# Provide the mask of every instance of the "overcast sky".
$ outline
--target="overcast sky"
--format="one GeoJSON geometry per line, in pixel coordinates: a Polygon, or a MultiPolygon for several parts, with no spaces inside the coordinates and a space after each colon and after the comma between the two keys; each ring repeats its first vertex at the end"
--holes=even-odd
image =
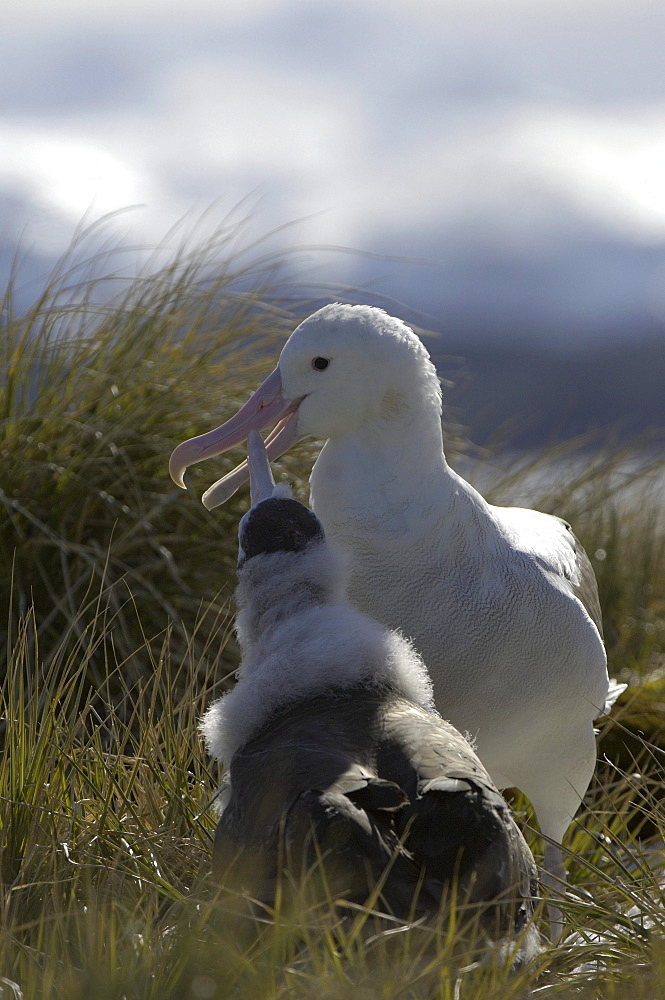
{"type": "Polygon", "coordinates": [[[0,234],[7,247],[19,239],[36,254],[49,256],[61,250],[86,211],[92,217],[130,205],[142,206],[115,221],[119,239],[158,242],[177,219],[195,216],[215,202],[217,219],[243,200],[252,208],[255,235],[301,219],[278,238],[284,245],[336,245],[398,257],[394,263],[355,256],[313,255],[321,281],[350,280],[372,286],[371,296],[393,296],[445,325],[476,332],[570,339],[665,324],[665,4],[647,0],[275,0],[22,0],[4,10],[0,37],[0,234]]]}

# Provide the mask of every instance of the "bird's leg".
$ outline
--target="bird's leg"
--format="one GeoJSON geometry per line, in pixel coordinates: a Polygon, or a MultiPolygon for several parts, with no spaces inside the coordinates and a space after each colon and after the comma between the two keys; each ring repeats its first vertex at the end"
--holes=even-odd
{"type": "MultiPolygon", "coordinates": [[[[544,865],[541,880],[542,884],[547,888],[550,897],[564,896],[567,888],[567,875],[563,861],[563,853],[560,847],[553,843],[546,843],[544,855],[544,865]]],[[[563,932],[564,926],[563,914],[551,897],[547,905],[549,921],[549,933],[550,939],[554,944],[559,940],[563,932]]]]}
{"type": "Polygon", "coordinates": [[[550,755],[549,761],[542,752],[539,761],[540,767],[537,781],[523,782],[519,787],[529,798],[534,809],[545,844],[543,871],[540,882],[547,891],[551,939],[556,942],[564,930],[563,914],[556,902],[566,899],[568,884],[564,861],[562,842],[592,777],[596,759],[595,736],[592,725],[588,724],[582,733],[577,729],[559,733],[559,752],[550,755]]]}

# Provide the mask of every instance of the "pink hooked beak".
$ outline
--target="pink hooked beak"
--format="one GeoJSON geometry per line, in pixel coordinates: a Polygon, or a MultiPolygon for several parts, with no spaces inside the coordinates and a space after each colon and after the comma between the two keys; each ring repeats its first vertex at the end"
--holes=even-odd
{"type": "MultiPolygon", "coordinates": [[[[170,458],[169,471],[172,479],[178,486],[185,488],[183,474],[190,465],[218,455],[246,439],[251,430],[259,431],[269,426],[274,427],[264,442],[269,461],[279,457],[304,435],[297,435],[296,411],[302,399],[288,400],[283,397],[280,371],[277,367],[266,379],[235,416],[219,427],[201,435],[187,440],[176,447],[170,458]]],[[[202,501],[208,510],[223,503],[233,495],[239,487],[249,479],[248,462],[244,461],[239,466],[216,482],[203,494],[202,501]]]]}

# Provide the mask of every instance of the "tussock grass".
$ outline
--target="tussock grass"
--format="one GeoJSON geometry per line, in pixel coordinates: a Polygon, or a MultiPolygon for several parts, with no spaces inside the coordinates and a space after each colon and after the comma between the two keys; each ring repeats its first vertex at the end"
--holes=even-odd
{"type": "MultiPolygon", "coordinates": [[[[198,737],[197,722],[236,664],[228,612],[244,495],[210,514],[171,485],[165,468],[172,445],[221,421],[254,388],[293,322],[279,304],[279,267],[270,257],[251,267],[237,248],[237,230],[222,229],[202,248],[172,235],[173,254],[161,251],[136,274],[126,276],[113,246],[85,256],[97,235],[94,229],[79,233],[71,250],[21,315],[14,306],[16,275],[3,298],[0,338],[0,605],[6,630],[0,634],[0,996],[34,998],[174,998],[387,998],[454,1000],[510,1000],[524,997],[653,1000],[665,994],[663,757],[665,574],[661,462],[643,463],[643,443],[629,451],[572,441],[527,464],[483,459],[484,491],[497,503],[525,503],[568,517],[590,554],[599,578],[611,672],[631,684],[616,721],[602,723],[599,772],[566,842],[571,881],[566,938],[510,979],[505,962],[459,951],[459,927],[474,916],[461,911],[436,926],[401,927],[363,907],[344,918],[338,900],[312,901],[305,886],[289,886],[272,912],[255,908],[247,895],[215,890],[208,879],[216,782],[198,737]]],[[[301,495],[309,462],[296,454],[283,463],[301,495]]],[[[208,464],[190,475],[207,486],[216,471],[208,464]]],[[[514,801],[522,824],[531,822],[527,805],[514,801]]],[[[219,475],[234,462],[222,457],[219,475]]]]}
{"type": "MultiPolygon", "coordinates": [[[[663,778],[662,756],[653,750],[651,771],[625,773],[605,765],[569,840],[572,897],[565,905],[569,933],[563,944],[547,947],[534,965],[510,978],[506,962],[489,963],[477,953],[459,954],[460,927],[474,916],[463,911],[439,925],[404,928],[361,907],[344,920],[337,900],[313,901],[296,890],[284,894],[273,912],[251,907],[246,897],[215,891],[208,878],[213,820],[210,804],[216,784],[197,733],[197,722],[214,689],[213,669],[202,670],[192,646],[181,656],[174,633],[166,632],[158,658],[147,641],[139,652],[152,665],[151,673],[135,681],[120,680],[125,711],[116,710],[117,695],[110,686],[94,699],[87,683],[88,659],[107,638],[114,622],[108,591],[101,589],[97,614],[81,628],[74,645],[66,635],[46,666],[37,656],[32,612],[23,618],[0,695],[0,712],[7,722],[0,764],[0,965],[4,979],[17,984],[25,997],[101,998],[276,997],[420,997],[519,998],[530,984],[535,996],[554,997],[657,997],[653,990],[663,959],[663,816],[658,797],[663,778]]],[[[121,662],[112,667],[122,677],[121,662]]]]}
{"type": "MultiPolygon", "coordinates": [[[[32,306],[19,316],[13,307],[18,276],[14,275],[0,305],[0,454],[3,470],[0,486],[0,607],[9,608],[8,630],[0,634],[0,654],[5,657],[16,641],[18,618],[34,606],[36,634],[47,660],[65,634],[73,641],[96,613],[96,592],[103,579],[114,620],[112,642],[126,674],[140,675],[144,668],[136,656],[146,637],[158,648],[167,619],[183,650],[191,639],[183,622],[193,623],[204,599],[208,614],[199,620],[195,646],[202,650],[227,613],[228,583],[235,560],[238,507],[233,501],[213,521],[197,503],[186,503],[164,473],[174,444],[217,423],[220,410],[231,411],[240,400],[228,396],[233,385],[247,386],[265,373],[259,357],[289,323],[279,306],[278,263],[270,257],[249,266],[240,252],[233,253],[237,229],[222,229],[204,245],[190,246],[175,233],[169,236],[175,247],[166,263],[161,249],[133,276],[122,275],[123,254],[112,248],[85,256],[99,234],[94,226],[77,234],[70,250],[45,281],[32,306]]],[[[108,674],[103,645],[88,658],[88,679],[97,686],[108,674]]],[[[219,468],[231,468],[232,459],[224,458],[219,468]]]]}

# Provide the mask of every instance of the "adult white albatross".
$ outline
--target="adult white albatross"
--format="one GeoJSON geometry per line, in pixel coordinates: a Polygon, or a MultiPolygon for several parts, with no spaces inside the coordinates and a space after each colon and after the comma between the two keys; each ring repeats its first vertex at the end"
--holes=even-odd
{"type": "Polygon", "coordinates": [[[214,850],[214,868],[224,885],[238,873],[259,900],[273,904],[276,882],[283,870],[293,879],[323,858],[328,894],[362,904],[380,886],[380,905],[400,919],[437,915],[448,890],[471,903],[485,933],[520,962],[538,950],[539,935],[532,920],[537,884],[534,860],[504,801],[466,740],[433,708],[430,676],[408,641],[354,609],[345,598],[345,565],[327,542],[319,519],[281,487],[275,488],[261,438],[252,431],[249,446],[253,506],[240,523],[236,627],[243,656],[235,688],[207,710],[202,726],[210,752],[228,766],[214,850]]]}
{"type": "MultiPolygon", "coordinates": [[[[422,341],[400,320],[376,308],[335,303],[318,310],[297,327],[284,346],[277,367],[234,418],[217,429],[179,444],[171,456],[170,471],[180,486],[187,466],[218,454],[245,439],[250,430],[277,426],[265,441],[271,461],[306,435],[326,440],[311,473],[311,503],[329,538],[346,552],[350,561],[349,597],[357,607],[390,628],[398,628],[413,641],[431,673],[436,703],[452,724],[475,739],[478,753],[498,788],[516,786],[529,797],[544,835],[559,844],[592,778],[596,759],[594,719],[608,710],[622,686],[609,684],[596,583],[591,565],[568,524],[557,517],[526,509],[494,507],[448,466],[443,450],[440,383],[422,341]]],[[[203,502],[209,509],[226,500],[248,476],[245,462],[204,493],[203,502]]],[[[545,868],[553,877],[565,879],[560,848],[546,844],[545,868]]]]}

